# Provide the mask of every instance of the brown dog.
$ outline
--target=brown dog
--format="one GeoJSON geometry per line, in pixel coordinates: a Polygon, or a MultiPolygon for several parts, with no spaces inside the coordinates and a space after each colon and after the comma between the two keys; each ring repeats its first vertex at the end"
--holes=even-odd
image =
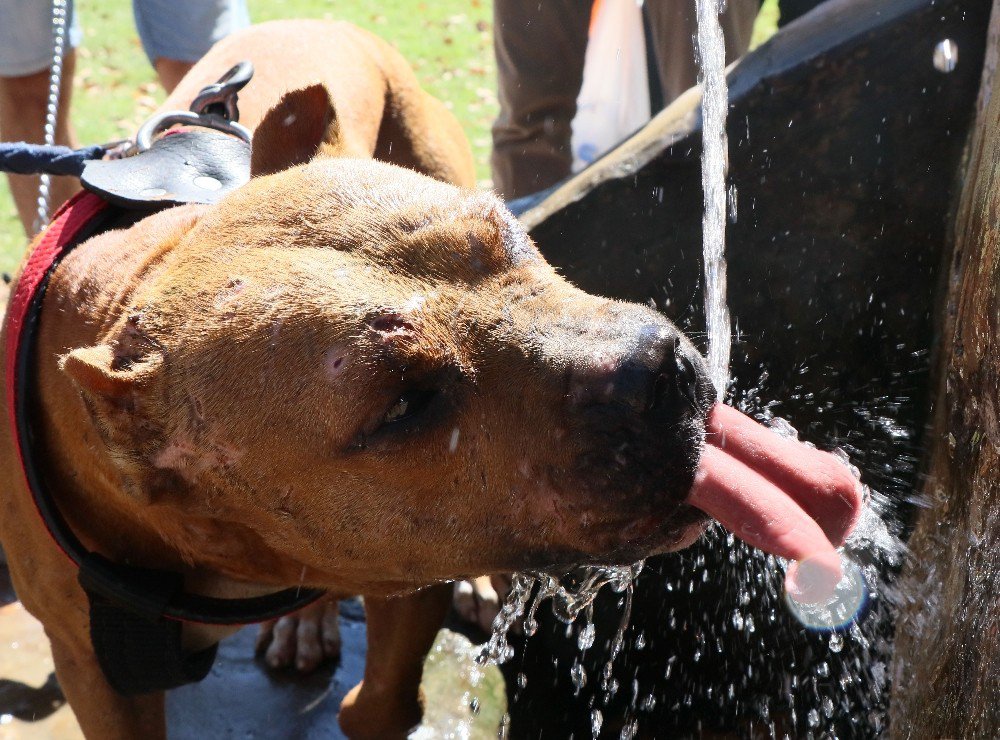
{"type": "MultiPolygon", "coordinates": [[[[584,294],[555,274],[496,197],[470,190],[473,175],[468,147],[452,116],[418,88],[412,73],[390,46],[347,24],[269,23],[223,41],[182,83],[166,107],[184,106],[201,86],[244,57],[253,60],[258,74],[241,96],[242,121],[254,129],[252,181],[216,206],[179,206],[84,242],[57,267],[47,288],[38,341],[39,418],[48,477],[64,516],[85,544],[112,560],[183,572],[187,590],[218,596],[253,594],[301,585],[366,596],[369,648],[364,682],[345,700],[339,720],[350,737],[402,737],[421,717],[417,691],[423,659],[450,601],[450,578],[593,562],[624,562],[689,543],[701,533],[707,517],[683,503],[695,474],[713,393],[692,345],[656,311],[584,294]]],[[[62,686],[87,736],[102,739],[164,736],[163,694],[124,698],[105,682],[89,637],[86,601],[73,568],[41,526],[25,486],[6,426],[0,439],[5,475],[1,533],[19,597],[46,626],[62,686]]],[[[185,639],[193,650],[219,639],[220,631],[186,624],[185,639]]]]}

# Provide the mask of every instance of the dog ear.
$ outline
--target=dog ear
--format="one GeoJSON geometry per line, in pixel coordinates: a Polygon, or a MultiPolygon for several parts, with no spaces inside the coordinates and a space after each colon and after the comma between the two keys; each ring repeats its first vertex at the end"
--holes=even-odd
{"type": "Polygon", "coordinates": [[[160,437],[156,397],[163,357],[159,351],[145,352],[140,356],[131,356],[122,353],[121,348],[107,343],[73,350],[61,358],[60,367],[72,380],[78,388],[90,414],[112,454],[121,462],[155,447],[160,437]]]}
{"type": "Polygon", "coordinates": [[[309,161],[321,150],[335,150],[340,142],[339,128],[333,103],[326,87],[320,83],[287,92],[275,106],[269,110],[255,130],[252,141],[251,164],[251,176],[268,175],[309,161]]]}

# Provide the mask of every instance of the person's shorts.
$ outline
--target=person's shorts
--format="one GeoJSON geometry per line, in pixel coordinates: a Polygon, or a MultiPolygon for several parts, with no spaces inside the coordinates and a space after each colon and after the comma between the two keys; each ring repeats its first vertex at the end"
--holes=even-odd
{"type": "MultiPolygon", "coordinates": [[[[216,42],[234,31],[250,24],[245,0],[133,0],[135,23],[145,52],[151,63],[160,57],[195,63],[216,42]]],[[[54,43],[51,2],[47,0],[0,0],[0,76],[16,77],[36,73],[48,68],[52,60],[54,43]]],[[[82,34],[70,0],[68,48],[79,46],[82,34]]]]}

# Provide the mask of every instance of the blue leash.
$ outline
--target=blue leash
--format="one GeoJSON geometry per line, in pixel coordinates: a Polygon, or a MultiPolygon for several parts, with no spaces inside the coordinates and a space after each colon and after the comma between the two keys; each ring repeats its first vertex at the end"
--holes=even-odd
{"type": "Polygon", "coordinates": [[[51,175],[80,177],[87,161],[101,159],[108,149],[100,144],[75,150],[64,146],[52,146],[31,144],[23,142],[0,143],[0,172],[15,174],[47,174],[51,175]]]}

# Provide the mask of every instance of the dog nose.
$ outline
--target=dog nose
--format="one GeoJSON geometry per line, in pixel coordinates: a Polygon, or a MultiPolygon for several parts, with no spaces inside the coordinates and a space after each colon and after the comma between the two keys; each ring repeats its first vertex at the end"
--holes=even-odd
{"type": "Polygon", "coordinates": [[[674,366],[674,373],[673,382],[677,391],[694,409],[707,411],[715,399],[714,388],[709,381],[708,373],[703,358],[692,349],[679,342],[675,345],[673,354],[674,366]],[[711,393],[705,392],[711,389],[711,393]]]}
{"type": "Polygon", "coordinates": [[[715,399],[715,391],[709,379],[704,360],[675,330],[667,331],[658,326],[643,332],[639,340],[627,354],[616,362],[608,362],[579,371],[574,372],[572,398],[578,404],[614,404],[626,407],[641,415],[668,415],[690,413],[706,413],[715,399]]]}
{"type": "Polygon", "coordinates": [[[651,392],[646,400],[644,413],[657,415],[662,414],[671,415],[679,413],[706,413],[715,400],[715,392],[710,380],[705,361],[686,341],[677,336],[667,341],[659,353],[659,363],[651,369],[654,376],[651,392]]]}

